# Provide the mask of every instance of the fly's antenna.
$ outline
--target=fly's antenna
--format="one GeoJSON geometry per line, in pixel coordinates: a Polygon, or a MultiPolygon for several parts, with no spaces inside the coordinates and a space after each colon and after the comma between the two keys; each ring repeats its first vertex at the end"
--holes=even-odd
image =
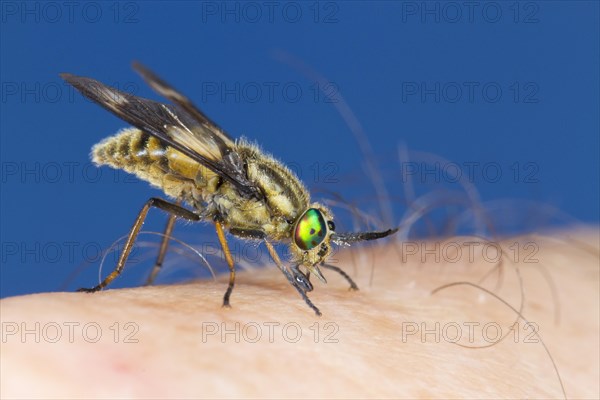
{"type": "Polygon", "coordinates": [[[335,243],[339,245],[349,245],[356,242],[374,240],[386,237],[391,235],[397,232],[400,228],[395,228],[393,229],[389,229],[385,231],[360,232],[340,233],[333,233],[331,236],[331,240],[335,243]]]}

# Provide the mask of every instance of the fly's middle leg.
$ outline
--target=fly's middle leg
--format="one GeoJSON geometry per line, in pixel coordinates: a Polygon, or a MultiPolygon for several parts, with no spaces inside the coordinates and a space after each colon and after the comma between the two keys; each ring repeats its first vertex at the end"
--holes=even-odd
{"type": "MultiPolygon", "coordinates": [[[[175,221],[177,217],[175,214],[170,214],[165,228],[164,234],[161,241],[161,244],[157,258],[149,276],[148,277],[144,285],[152,285],[162,266],[166,255],[169,244],[170,239],[174,228],[175,221]]],[[[182,204],[180,199],[176,204],[179,206],[182,204]]]]}

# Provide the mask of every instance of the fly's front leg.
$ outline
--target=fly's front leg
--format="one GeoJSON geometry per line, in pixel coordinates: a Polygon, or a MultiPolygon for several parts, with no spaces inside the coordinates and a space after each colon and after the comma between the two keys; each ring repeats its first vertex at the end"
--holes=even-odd
{"type": "Polygon", "coordinates": [[[167,212],[176,218],[180,218],[196,222],[201,218],[196,214],[182,207],[159,198],[150,198],[143,207],[138,215],[130,232],[122,252],[119,257],[116,267],[99,285],[91,288],[82,288],[77,291],[86,292],[95,292],[101,290],[109,284],[122,273],[126,262],[135,241],[144,222],[148,212],[151,207],[155,207],[167,212]]]}
{"type": "Polygon", "coordinates": [[[313,286],[310,282],[310,271],[305,274],[299,270],[299,265],[296,265],[291,268],[293,278],[297,285],[298,285],[302,288],[304,292],[309,292],[313,290],[313,286]]]}
{"type": "Polygon", "coordinates": [[[235,265],[228,245],[225,236],[224,232],[223,227],[220,221],[215,221],[216,232],[225,256],[230,272],[229,283],[223,299],[223,307],[230,307],[230,298],[232,291],[234,287],[235,275],[235,265]]]}
{"type": "MultiPolygon", "coordinates": [[[[152,285],[162,266],[165,258],[171,236],[174,228],[174,224],[177,216],[173,214],[170,214],[165,229],[158,255],[154,266],[152,270],[145,283],[145,285],[152,285]]],[[[182,204],[180,199],[176,204],[179,206],[182,204]]]]}
{"type": "Polygon", "coordinates": [[[311,301],[306,294],[306,292],[312,290],[312,286],[306,276],[296,267],[293,268],[291,273],[284,267],[278,255],[270,242],[266,240],[263,240],[272,258],[278,267],[286,277],[290,283],[298,292],[307,304],[316,313],[317,317],[322,315],[319,309],[311,301]]]}

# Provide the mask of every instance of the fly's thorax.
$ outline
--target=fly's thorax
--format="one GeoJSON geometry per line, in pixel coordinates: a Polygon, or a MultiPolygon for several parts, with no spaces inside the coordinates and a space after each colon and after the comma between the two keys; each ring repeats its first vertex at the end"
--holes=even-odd
{"type": "Polygon", "coordinates": [[[234,186],[225,180],[211,199],[215,207],[216,213],[229,228],[245,230],[258,230],[270,234],[268,227],[272,224],[274,218],[270,212],[264,201],[255,198],[242,196],[234,186]]]}
{"type": "Polygon", "coordinates": [[[308,207],[310,199],[309,194],[304,185],[295,174],[282,163],[263,151],[257,146],[249,143],[243,139],[236,143],[236,149],[244,162],[248,179],[257,186],[264,195],[264,199],[259,206],[263,206],[268,214],[262,224],[262,230],[272,238],[278,240],[289,239],[295,222],[308,207]]]}
{"type": "Polygon", "coordinates": [[[312,203],[300,216],[295,223],[292,233],[292,240],[290,246],[290,251],[294,262],[300,264],[307,266],[313,266],[326,260],[331,252],[331,234],[334,232],[335,226],[333,222],[333,216],[330,210],[324,206],[318,203],[312,203]]]}

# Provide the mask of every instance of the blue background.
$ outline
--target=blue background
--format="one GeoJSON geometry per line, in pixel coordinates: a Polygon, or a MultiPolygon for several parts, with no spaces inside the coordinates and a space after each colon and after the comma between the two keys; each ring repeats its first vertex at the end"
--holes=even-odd
{"type": "MultiPolygon", "coordinates": [[[[294,168],[319,197],[324,191],[340,193],[380,220],[388,218],[377,206],[378,196],[364,171],[365,159],[349,127],[336,109],[344,98],[371,142],[375,161],[393,202],[393,220],[380,225],[396,225],[411,199],[434,191],[444,204],[444,192],[460,192],[460,186],[452,182],[451,168],[473,166],[472,180],[499,233],[520,232],[577,221],[596,224],[599,218],[599,2],[480,2],[471,10],[461,2],[301,3],[265,2],[102,2],[82,3],[2,2],[1,51],[2,110],[1,121],[1,229],[2,239],[1,296],[56,290],[86,260],[91,262],[67,289],[96,283],[98,271],[97,249],[105,249],[128,230],[143,202],[160,192],[122,173],[89,165],[90,146],[127,125],[69,89],[58,77],[60,71],[89,76],[145,97],[157,98],[130,68],[132,59],[143,62],[187,95],[233,136],[247,135],[294,168]],[[420,162],[434,154],[457,164],[441,163],[437,172],[426,174],[420,162]],[[321,93],[309,76],[298,67],[303,62],[330,82],[321,93]],[[415,195],[406,196],[407,168],[411,168],[415,195]],[[398,160],[403,147],[411,160],[398,160]]],[[[150,268],[158,237],[146,236],[136,258],[144,267],[117,281],[115,287],[138,284],[150,268]]],[[[176,236],[194,245],[215,238],[209,226],[177,226],[176,236]]],[[[459,211],[443,208],[439,215],[433,214],[428,229],[415,229],[412,235],[442,234],[445,217],[459,211]]],[[[145,230],[162,230],[166,216],[151,211],[145,230]]],[[[350,215],[341,212],[340,225],[351,229],[350,215]]],[[[108,258],[104,274],[114,265],[114,256],[108,258]]]]}

